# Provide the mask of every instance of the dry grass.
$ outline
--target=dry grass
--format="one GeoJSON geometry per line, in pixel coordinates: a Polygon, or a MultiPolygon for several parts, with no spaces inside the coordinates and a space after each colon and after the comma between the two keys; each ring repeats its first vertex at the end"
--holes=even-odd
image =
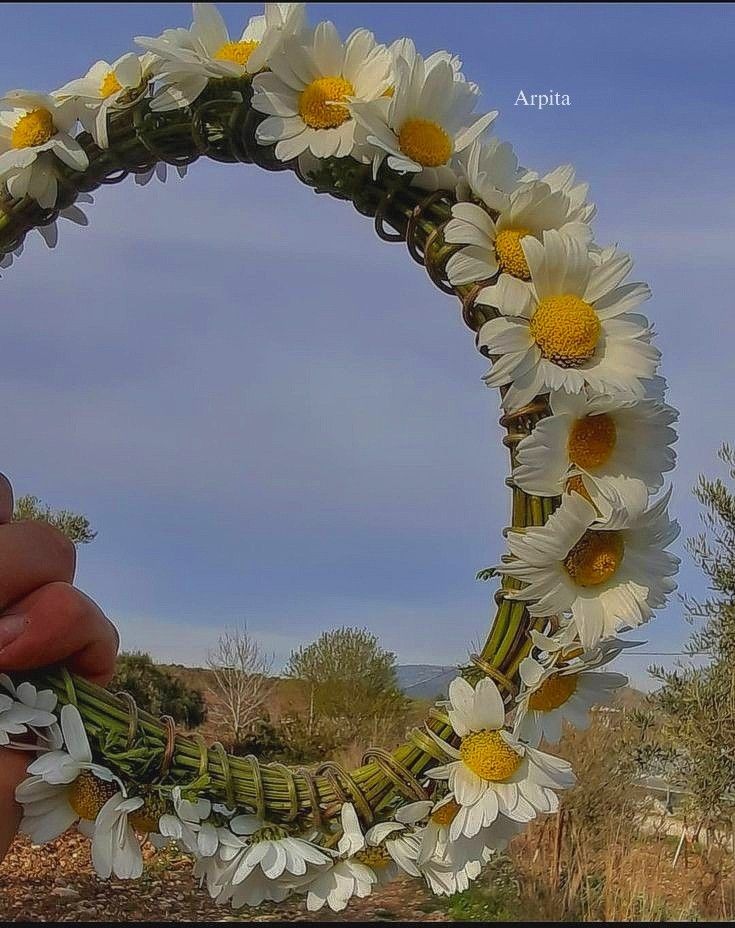
{"type": "Polygon", "coordinates": [[[628,835],[621,841],[621,830],[611,821],[591,845],[569,819],[562,818],[561,837],[558,826],[559,818],[555,816],[547,826],[534,826],[510,846],[509,855],[518,887],[517,907],[529,919],[551,921],[606,921],[729,920],[735,915],[735,879],[732,862],[716,851],[694,849],[674,867],[676,840],[628,835]]]}
{"type": "Polygon", "coordinates": [[[732,854],[717,847],[692,846],[674,863],[678,839],[643,832],[642,826],[650,809],[642,794],[630,786],[634,770],[630,759],[635,731],[623,713],[610,723],[598,721],[586,732],[568,731],[558,750],[572,761],[579,778],[578,786],[564,796],[561,813],[535,822],[511,844],[506,855],[492,865],[476,887],[450,902],[450,912],[464,920],[590,921],[650,922],[704,920],[732,920],[735,916],[735,861],[732,854]]]}
{"type": "MultiPolygon", "coordinates": [[[[674,867],[677,839],[643,832],[641,827],[646,813],[641,794],[630,788],[634,770],[631,759],[636,731],[623,713],[600,716],[587,732],[568,730],[558,750],[572,762],[580,782],[564,796],[562,813],[532,823],[489,868],[473,888],[449,900],[435,900],[415,881],[403,881],[346,911],[338,920],[388,920],[393,919],[491,921],[597,921],[648,922],[735,919],[735,858],[718,847],[688,848],[674,867]]],[[[68,836],[47,849],[33,850],[20,840],[0,870],[0,898],[7,920],[106,920],[224,920],[228,913],[214,906],[194,885],[184,860],[162,870],[153,859],[146,873],[154,892],[129,894],[121,885],[99,883],[91,872],[84,841],[68,836]],[[77,895],[64,895],[68,887],[77,895]]],[[[340,745],[330,754],[349,769],[359,764],[367,746],[376,744],[389,749],[404,739],[407,728],[422,722],[427,706],[416,701],[403,715],[389,719],[376,719],[356,740],[340,745]]],[[[284,719],[304,717],[309,703],[303,686],[295,680],[280,680],[269,705],[270,720],[280,729],[284,719]]],[[[264,920],[305,920],[300,903],[275,907],[257,915],[264,920]]],[[[172,667],[191,686],[208,690],[207,670],[172,667]]],[[[205,725],[203,732],[210,739],[218,734],[205,725]]],[[[629,704],[634,695],[623,696],[629,704]]]]}

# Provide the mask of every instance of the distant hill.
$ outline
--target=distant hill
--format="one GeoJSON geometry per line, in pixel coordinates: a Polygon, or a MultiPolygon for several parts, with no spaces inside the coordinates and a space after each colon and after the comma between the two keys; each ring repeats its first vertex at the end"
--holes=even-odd
{"type": "Polygon", "coordinates": [[[396,666],[396,672],[400,688],[411,698],[432,700],[442,697],[446,697],[450,682],[457,674],[457,668],[453,666],[410,664],[396,666]]]}
{"type": "MultiPolygon", "coordinates": [[[[421,700],[434,700],[447,697],[449,684],[458,673],[457,666],[417,664],[397,665],[396,671],[399,687],[410,698],[421,700]]],[[[277,718],[294,711],[301,711],[307,703],[300,681],[281,678],[273,697],[271,709],[277,718]]],[[[200,689],[211,702],[211,671],[205,668],[200,668],[161,664],[163,668],[172,672],[190,687],[200,689]]],[[[616,703],[626,708],[638,708],[645,701],[645,695],[633,687],[627,685],[618,692],[616,703]]]]}
{"type": "MultiPolygon", "coordinates": [[[[433,700],[440,697],[446,697],[449,684],[457,673],[456,666],[409,664],[396,666],[399,688],[412,698],[433,700]]],[[[189,687],[202,690],[210,699],[211,671],[206,668],[185,666],[174,664],[160,664],[162,668],[168,670],[181,679],[189,687]]],[[[277,716],[283,711],[291,711],[300,706],[304,699],[300,681],[281,678],[277,689],[278,699],[277,716]]]]}

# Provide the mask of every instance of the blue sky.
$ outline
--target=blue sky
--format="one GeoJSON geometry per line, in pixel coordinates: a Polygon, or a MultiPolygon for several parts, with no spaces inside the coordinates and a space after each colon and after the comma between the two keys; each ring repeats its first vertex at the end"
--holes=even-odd
{"type": "MultiPolygon", "coordinates": [[[[317,198],[290,176],[200,162],[184,181],[138,188],[130,181],[99,192],[86,230],[64,224],[54,253],[33,236],[20,262],[0,280],[2,318],[3,468],[21,492],[86,512],[99,530],[99,540],[80,552],[79,583],[119,622],[125,647],[148,647],[158,658],[199,662],[223,626],[245,620],[280,662],[293,645],[341,623],[367,625],[405,662],[449,663],[464,659],[468,644],[484,636],[493,589],[473,581],[476,570],[497,561],[507,508],[497,397],[480,383],[485,368],[451,298],[438,293],[401,247],[377,241],[370,223],[345,204],[317,198]]],[[[485,107],[501,111],[494,131],[514,144],[524,165],[543,171],[572,160],[599,207],[595,238],[603,245],[615,240],[636,258],[635,278],[650,281],[655,297],[646,308],[657,329],[672,402],[682,410],[673,506],[686,536],[698,531],[698,511],[689,491],[699,471],[716,471],[716,447],[735,435],[731,385],[735,268],[732,258],[734,185],[729,156],[735,141],[730,82],[735,13],[730,5],[684,4],[390,4],[311,4],[311,22],[330,17],[344,34],[363,24],[385,41],[409,34],[425,54],[443,47],[462,55],[466,74],[481,85],[485,107]],[[512,104],[520,91],[568,93],[573,105],[539,110],[512,104]]],[[[131,47],[132,37],[190,23],[188,4],[4,4],[0,88],[54,89],[101,57],[114,57],[131,47]]],[[[650,650],[676,651],[688,633],[675,602],[641,633],[650,650]]],[[[227,4],[223,12],[234,30],[258,9],[254,4],[227,4]]],[[[702,593],[700,576],[685,562],[681,588],[702,593]]],[[[649,657],[625,661],[639,684],[649,657]]]]}

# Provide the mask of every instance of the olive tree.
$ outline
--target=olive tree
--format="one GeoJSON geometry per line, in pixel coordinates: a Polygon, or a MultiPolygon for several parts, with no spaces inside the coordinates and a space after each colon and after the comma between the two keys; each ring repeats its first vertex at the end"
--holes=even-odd
{"type": "Polygon", "coordinates": [[[358,730],[364,731],[365,723],[383,718],[388,719],[405,708],[406,702],[398,687],[395,655],[380,646],[376,637],[365,629],[342,627],[324,633],[315,641],[292,652],[285,671],[286,675],[302,680],[308,685],[310,701],[309,724],[313,724],[315,718],[326,718],[343,721],[346,737],[358,730]]]}
{"type": "Polygon", "coordinates": [[[711,828],[724,821],[730,823],[735,815],[735,486],[735,453],[729,445],[723,445],[718,455],[728,471],[729,481],[701,476],[693,492],[702,506],[703,532],[688,542],[689,553],[708,579],[711,595],[702,601],[692,597],[681,598],[693,628],[686,650],[692,661],[673,670],[653,666],[651,673],[662,685],[650,698],[654,714],[649,720],[644,756],[649,768],[653,762],[666,774],[688,790],[699,827],[711,828]]]}
{"type": "Polygon", "coordinates": [[[86,516],[65,509],[54,510],[34,495],[25,495],[18,498],[15,503],[13,517],[13,521],[32,520],[44,521],[59,529],[73,544],[87,544],[94,540],[97,534],[91,527],[89,521],[86,516]]]}

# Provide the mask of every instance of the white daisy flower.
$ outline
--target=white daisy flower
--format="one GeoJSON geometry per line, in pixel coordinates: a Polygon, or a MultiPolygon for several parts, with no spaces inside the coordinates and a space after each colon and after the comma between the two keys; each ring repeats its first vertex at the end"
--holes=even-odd
{"type": "Polygon", "coordinates": [[[52,750],[42,755],[28,766],[29,777],[18,786],[15,794],[17,802],[24,807],[20,830],[40,845],[57,837],[73,824],[81,822],[86,823],[83,830],[88,830],[103,805],[119,788],[112,783],[116,779],[110,770],[93,762],[92,754],[79,712],[74,706],[64,705],[60,713],[60,724],[65,750],[52,750]]]}
{"type": "Polygon", "coordinates": [[[427,771],[429,777],[448,781],[449,792],[459,807],[450,824],[450,840],[456,840],[461,834],[471,838],[494,823],[500,814],[519,822],[531,821],[540,812],[553,812],[559,807],[555,790],[567,788],[574,784],[575,778],[570,766],[566,761],[519,742],[505,727],[505,708],[498,688],[488,677],[481,680],[475,689],[463,678],[455,678],[449,687],[449,717],[452,727],[461,740],[459,749],[440,741],[444,750],[454,761],[427,771]]]}
{"type": "Polygon", "coordinates": [[[0,693],[0,746],[11,744],[11,736],[23,735],[28,732],[28,728],[36,713],[28,707],[14,700],[11,696],[0,693]]]}
{"type": "MultiPolygon", "coordinates": [[[[402,871],[413,876],[420,876],[419,872],[412,860],[411,831],[400,821],[387,821],[375,824],[365,832],[362,845],[357,851],[353,850],[359,842],[358,831],[353,828],[350,839],[354,857],[368,867],[374,874],[379,885],[384,885],[391,881],[402,871]]],[[[347,846],[343,844],[341,849],[347,846]]]]}
{"type": "MultiPolygon", "coordinates": [[[[78,225],[87,226],[89,221],[86,215],[78,203],[93,204],[93,198],[89,193],[79,193],[75,204],[60,211],[57,219],[46,225],[34,227],[36,231],[40,234],[48,248],[55,248],[58,243],[58,220],[65,219],[78,225]]],[[[0,269],[10,268],[16,258],[23,254],[24,246],[23,241],[18,248],[13,251],[0,257],[0,269]]]]}
{"type": "Polygon", "coordinates": [[[482,829],[472,837],[460,834],[453,839],[450,835],[450,828],[461,807],[450,793],[438,802],[420,801],[401,807],[396,813],[396,820],[412,824],[425,823],[420,832],[420,852],[417,858],[417,865],[421,868],[431,859],[451,859],[455,866],[461,867],[470,862],[484,863],[494,852],[504,850],[510,838],[521,831],[524,826],[501,815],[488,827],[482,829]]]}
{"type": "Polygon", "coordinates": [[[229,903],[234,910],[245,906],[256,907],[265,902],[283,902],[296,891],[304,878],[288,877],[284,874],[280,879],[272,879],[266,876],[260,868],[256,868],[240,883],[235,885],[230,881],[231,865],[225,865],[216,854],[210,858],[200,858],[195,867],[195,874],[205,874],[211,895],[220,906],[229,903]]]}
{"type": "MultiPolygon", "coordinates": [[[[53,155],[48,152],[41,152],[28,167],[11,170],[0,180],[5,186],[9,195],[15,199],[19,200],[26,196],[34,200],[43,208],[51,208],[55,205],[58,195],[57,165],[53,155]]],[[[0,138],[0,146],[2,146],[2,138],[0,138]]]]}
{"type": "Polygon", "coordinates": [[[434,895],[441,896],[451,896],[464,891],[468,889],[471,883],[479,877],[482,871],[482,864],[478,861],[471,861],[459,867],[451,856],[445,859],[431,858],[423,863],[420,868],[423,877],[434,895]]]}
{"type": "Polygon", "coordinates": [[[31,682],[23,682],[16,686],[9,676],[3,673],[0,676],[0,687],[4,688],[9,695],[0,692],[0,745],[10,744],[10,735],[24,735],[29,732],[56,726],[58,720],[54,714],[57,701],[56,695],[50,690],[39,691],[31,682]]]}
{"type": "Polygon", "coordinates": [[[456,189],[457,199],[463,201],[468,201],[474,198],[481,201],[490,209],[497,212],[507,209],[510,203],[510,195],[518,188],[526,173],[519,163],[511,144],[494,137],[486,141],[478,139],[458,156],[457,163],[459,178],[456,189]]]}
{"type": "Polygon", "coordinates": [[[212,811],[212,803],[206,799],[198,799],[194,802],[182,798],[180,787],[175,787],[171,794],[175,815],[165,814],[159,819],[158,828],[161,835],[179,842],[192,854],[198,857],[210,857],[215,854],[219,846],[218,830],[215,824],[208,821],[212,811]]]}
{"type": "Polygon", "coordinates": [[[367,142],[375,148],[378,156],[373,160],[374,170],[384,158],[393,171],[413,174],[413,183],[427,190],[454,189],[456,182],[456,157],[475,141],[497,117],[497,111],[477,117],[473,112],[478,96],[470,84],[456,80],[453,65],[445,59],[429,64],[417,53],[410,65],[402,58],[397,58],[395,91],[390,99],[374,103],[352,102],[350,108],[365,132],[367,142]]]}
{"type": "Polygon", "coordinates": [[[256,815],[239,815],[230,820],[228,828],[219,830],[219,849],[209,869],[208,879],[210,890],[219,903],[230,902],[235,909],[244,905],[255,906],[266,900],[282,901],[296,889],[311,882],[330,861],[330,855],[313,843],[289,834],[284,828],[266,823],[256,815]]]}
{"type": "Polygon", "coordinates": [[[632,516],[646,509],[649,496],[662,488],[665,474],[673,469],[677,455],[670,445],[678,438],[672,426],[679,414],[670,406],[651,400],[636,401],[599,396],[588,397],[585,393],[569,394],[562,391],[552,393],[550,400],[552,415],[539,421],[531,434],[517,445],[517,463],[512,478],[525,493],[538,496],[560,496],[571,485],[591,500],[607,522],[615,509],[625,509],[632,516]]]}
{"type": "Polygon", "coordinates": [[[140,797],[126,797],[124,792],[117,791],[104,805],[95,819],[91,853],[94,868],[99,877],[106,880],[113,874],[120,879],[137,879],[142,875],[143,865],[141,847],[130,819],[144,806],[144,800],[140,797]]]}
{"type": "MultiPolygon", "coordinates": [[[[177,67],[186,67],[196,72],[198,63],[193,36],[191,30],[183,27],[165,29],[158,37],[137,36],[134,41],[142,47],[147,49],[145,55],[151,75],[156,77],[159,71],[166,69],[171,70],[177,67]]],[[[201,70],[201,64],[197,69],[201,70]]]]}
{"type": "Polygon", "coordinates": [[[308,911],[320,911],[326,904],[334,912],[342,912],[353,897],[366,898],[371,894],[373,885],[378,881],[373,870],[357,860],[352,858],[337,859],[332,865],[324,868],[308,886],[306,905],[308,911]]]}
{"type": "Polygon", "coordinates": [[[570,619],[558,616],[554,618],[560,623],[559,629],[552,635],[546,635],[534,629],[530,630],[529,635],[536,650],[541,653],[541,663],[547,665],[560,661],[581,660],[587,669],[602,666],[615,659],[624,650],[641,646],[646,642],[634,641],[613,636],[603,638],[592,648],[583,648],[578,638],[576,624],[570,619]]]}
{"type": "MultiPolygon", "coordinates": [[[[556,615],[551,618],[555,624],[556,628],[554,632],[548,635],[533,629],[529,630],[529,635],[536,649],[547,654],[547,660],[556,660],[560,653],[565,655],[569,651],[576,654],[581,646],[577,636],[576,626],[569,616],[556,615]]],[[[494,574],[494,569],[490,569],[494,574]]]]}
{"type": "MultiPolygon", "coordinates": [[[[410,70],[418,54],[413,39],[405,37],[394,41],[388,48],[393,58],[394,66],[398,68],[398,62],[402,60],[410,70]]],[[[445,50],[439,50],[424,58],[424,64],[427,72],[440,62],[448,63],[452,69],[455,80],[465,82],[466,78],[461,70],[462,62],[460,58],[445,50]]],[[[479,93],[479,86],[473,83],[468,84],[475,93],[479,93]]],[[[392,97],[394,88],[387,94],[392,97]]]]}
{"type": "Polygon", "coordinates": [[[66,705],[61,708],[59,716],[64,748],[46,753],[31,763],[28,768],[28,773],[41,778],[47,783],[54,785],[72,783],[83,771],[90,770],[103,779],[109,779],[109,771],[104,767],[93,763],[92,753],[80,713],[74,705],[66,705]]]}
{"type": "Polygon", "coordinates": [[[565,719],[578,729],[585,729],[589,722],[589,710],[594,706],[609,704],[615,690],[628,684],[628,678],[623,674],[588,670],[582,658],[575,660],[569,664],[546,666],[531,657],[526,657],[520,664],[519,671],[524,687],[517,699],[518,705],[514,722],[514,735],[524,741],[537,746],[543,738],[552,745],[560,740],[565,719]]]}
{"type": "Polygon", "coordinates": [[[45,209],[55,206],[58,192],[54,156],[73,170],[82,171],[88,167],[88,157],[78,142],[70,134],[77,120],[74,107],[67,102],[60,102],[52,96],[17,89],[0,98],[0,183],[4,183],[11,197],[19,199],[27,195],[33,198],[45,209]]]}
{"type": "Polygon", "coordinates": [[[17,687],[7,674],[0,674],[0,687],[5,688],[15,702],[10,708],[5,703],[5,709],[10,711],[3,711],[5,696],[0,692],[0,744],[9,744],[8,734],[18,735],[32,732],[37,738],[36,746],[22,745],[25,750],[32,749],[43,751],[56,749],[64,743],[55,713],[58,697],[50,690],[38,690],[31,682],[22,682],[17,687]],[[9,727],[16,727],[15,731],[9,731],[9,727]]]}
{"type": "Polygon", "coordinates": [[[60,101],[74,101],[78,118],[83,127],[91,134],[99,148],[106,150],[109,146],[107,116],[112,112],[122,110],[132,105],[147,91],[146,66],[150,66],[150,56],[143,58],[129,52],[112,63],[100,60],[90,67],[84,77],[69,82],[52,95],[60,101]]]}
{"type": "Polygon", "coordinates": [[[387,47],[377,44],[372,33],[364,29],[355,30],[343,44],[332,22],[323,22],[310,34],[288,40],[270,63],[270,71],[254,77],[252,107],[268,117],[257,127],[256,136],[261,144],[276,144],[275,155],[282,161],[291,160],[308,149],[315,157],[345,156],[351,154],[355,145],[355,120],[350,108],[352,103],[379,100],[392,84],[392,59],[387,47]]]}
{"type": "Polygon", "coordinates": [[[507,592],[509,597],[527,602],[530,616],[547,616],[570,611],[583,647],[590,648],[622,628],[638,626],[652,617],[654,609],[664,606],[667,596],[677,587],[673,577],[677,572],[679,559],[664,549],[679,535],[679,525],[670,519],[666,509],[671,491],[643,513],[631,518],[626,527],[610,530],[597,521],[599,517],[593,505],[576,491],[564,496],[560,507],[549,518],[545,525],[508,533],[508,545],[513,558],[497,568],[498,572],[523,581],[522,590],[507,592]]]}
{"type": "Polygon", "coordinates": [[[486,322],[479,331],[478,346],[496,359],[485,380],[489,386],[508,386],[502,402],[508,412],[522,407],[537,395],[559,389],[578,394],[586,385],[599,394],[624,393],[640,399],[645,395],[644,381],[655,374],[661,352],[650,344],[652,331],[645,317],[629,312],[650,296],[649,288],[643,283],[621,284],[632,264],[628,255],[619,254],[601,264],[595,263],[580,240],[551,229],[543,233],[543,244],[531,235],[520,240],[532,276],[529,284],[504,273],[496,285],[481,289],[476,303],[496,308],[501,315],[486,322]]]}
{"type": "Polygon", "coordinates": [[[306,903],[308,911],[319,911],[326,905],[336,912],[344,910],[352,897],[365,898],[371,894],[373,885],[378,882],[378,877],[373,869],[360,859],[359,854],[365,855],[366,842],[353,806],[345,803],[341,810],[342,835],[338,843],[338,857],[309,884],[306,903]]]}
{"type": "Polygon", "coordinates": [[[113,774],[106,769],[92,766],[84,770],[70,783],[50,783],[37,775],[30,776],[16,788],[15,799],[24,808],[19,830],[30,837],[34,844],[41,845],[58,837],[75,824],[87,837],[92,835],[96,816],[107,800],[118,792],[118,786],[114,784],[113,774]]]}
{"type": "Polygon", "coordinates": [[[480,861],[464,861],[459,859],[459,855],[433,856],[422,858],[422,837],[420,828],[409,834],[405,842],[407,852],[434,895],[447,896],[466,890],[469,886],[471,881],[475,880],[481,874],[482,866],[480,861]]]}
{"type": "Polygon", "coordinates": [[[371,894],[373,885],[384,885],[391,881],[402,871],[416,877],[422,876],[415,862],[418,850],[416,832],[399,821],[380,822],[374,825],[363,834],[356,812],[351,804],[344,804],[341,811],[342,835],[337,846],[339,858],[308,887],[307,907],[311,911],[319,910],[327,903],[335,911],[342,911],[352,896],[365,897],[371,894]]]}
{"type": "Polygon", "coordinates": [[[587,224],[570,220],[570,201],[561,191],[554,191],[545,183],[539,181],[523,184],[511,192],[495,220],[482,205],[464,202],[456,203],[452,208],[452,218],[444,228],[444,238],[448,243],[465,245],[447,261],[447,274],[452,284],[461,285],[489,280],[499,274],[509,274],[524,281],[530,279],[530,270],[521,244],[530,236],[540,241],[545,231],[554,229],[576,240],[585,250],[592,240],[592,232],[587,224]]]}
{"type": "Polygon", "coordinates": [[[55,693],[48,689],[39,691],[31,682],[22,682],[16,686],[12,679],[6,673],[0,673],[0,686],[7,690],[17,702],[30,709],[39,711],[43,718],[43,722],[34,724],[45,725],[53,724],[56,720],[55,715],[49,720],[57,707],[57,698],[55,693]]]}
{"type": "Polygon", "coordinates": [[[428,800],[407,804],[396,811],[396,820],[410,824],[426,823],[415,834],[415,862],[433,892],[438,895],[450,895],[462,891],[479,875],[482,866],[494,853],[505,849],[510,839],[524,827],[522,823],[514,822],[500,814],[490,827],[482,828],[473,838],[460,833],[454,838],[450,838],[450,828],[461,808],[451,794],[436,803],[428,800]]]}
{"type": "Polygon", "coordinates": [[[199,881],[200,886],[205,884],[211,898],[215,899],[222,890],[225,874],[230,863],[230,859],[224,859],[221,855],[222,846],[221,839],[232,834],[225,828],[218,828],[218,850],[214,855],[204,856],[194,855],[194,875],[199,881]]]}
{"type": "Polygon", "coordinates": [[[135,42],[154,54],[153,68],[159,86],[151,101],[151,110],[162,112],[191,105],[205,89],[210,79],[241,78],[258,73],[270,65],[271,59],[279,50],[286,39],[301,32],[305,23],[305,5],[301,3],[266,3],[264,14],[252,18],[238,40],[231,38],[224,20],[213,3],[193,3],[194,20],[190,29],[166,30],[159,38],[137,37],[135,42]]]}
{"type": "Polygon", "coordinates": [[[587,202],[587,197],[589,185],[585,183],[575,184],[575,170],[571,164],[565,164],[540,177],[536,172],[527,171],[523,180],[527,181],[540,180],[548,185],[552,190],[564,193],[570,201],[570,216],[572,220],[588,223],[593,219],[596,213],[595,205],[587,202]]]}

